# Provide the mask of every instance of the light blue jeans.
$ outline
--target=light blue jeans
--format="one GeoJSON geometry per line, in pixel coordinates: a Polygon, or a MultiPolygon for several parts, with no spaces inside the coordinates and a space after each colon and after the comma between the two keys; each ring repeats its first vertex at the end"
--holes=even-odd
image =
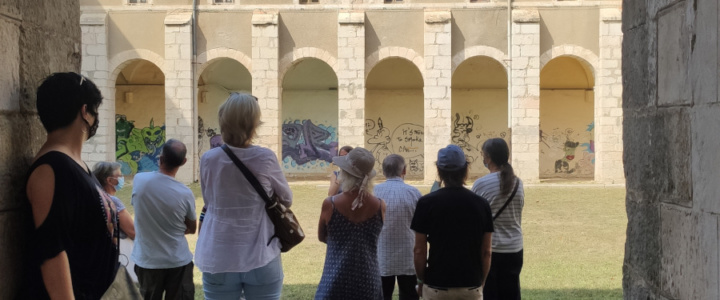
{"type": "Polygon", "coordinates": [[[259,299],[266,300],[275,300],[280,299],[282,288],[284,275],[282,265],[281,256],[279,255],[266,265],[247,272],[241,272],[219,273],[214,274],[208,273],[203,273],[203,288],[206,300],[239,300],[242,294],[248,300],[254,300],[259,299]]]}

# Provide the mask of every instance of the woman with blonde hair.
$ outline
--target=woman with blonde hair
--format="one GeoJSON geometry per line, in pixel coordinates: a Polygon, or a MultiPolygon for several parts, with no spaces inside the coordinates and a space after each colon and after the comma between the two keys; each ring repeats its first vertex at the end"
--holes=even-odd
{"type": "Polygon", "coordinates": [[[278,162],[276,154],[269,149],[254,145],[252,141],[260,124],[261,111],[255,96],[242,93],[232,93],[220,107],[218,115],[223,142],[227,145],[209,150],[201,157],[200,168],[201,187],[206,210],[200,217],[201,227],[195,253],[195,264],[203,273],[203,288],[206,299],[238,299],[243,295],[247,300],[260,299],[280,299],[284,275],[280,255],[280,242],[274,237],[274,227],[265,210],[265,202],[234,163],[224,148],[237,157],[257,178],[268,195],[278,195],[282,204],[289,207],[292,203],[292,193],[278,162]]]}
{"type": "Polygon", "coordinates": [[[352,150],[346,155],[333,158],[333,163],[340,168],[339,180],[343,193],[326,198],[323,202],[318,228],[318,239],[327,244],[327,252],[323,273],[314,299],[383,299],[381,279],[377,255],[377,244],[383,225],[386,203],[372,195],[372,180],[376,173],[373,169],[375,162],[373,155],[365,149],[359,147],[352,150]]]}

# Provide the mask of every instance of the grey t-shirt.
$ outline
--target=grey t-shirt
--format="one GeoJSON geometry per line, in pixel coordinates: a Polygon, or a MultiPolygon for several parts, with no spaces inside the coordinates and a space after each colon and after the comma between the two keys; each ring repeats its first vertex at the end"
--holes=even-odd
{"type": "Polygon", "coordinates": [[[188,187],[171,177],[158,172],[149,172],[147,173],[138,173],[133,180],[132,203],[135,213],[135,227],[136,233],[135,244],[132,254],[132,258],[138,266],[149,269],[163,269],[180,267],[186,265],[192,261],[193,256],[189,249],[185,234],[186,228],[185,219],[196,220],[195,201],[194,196],[188,187]]]}

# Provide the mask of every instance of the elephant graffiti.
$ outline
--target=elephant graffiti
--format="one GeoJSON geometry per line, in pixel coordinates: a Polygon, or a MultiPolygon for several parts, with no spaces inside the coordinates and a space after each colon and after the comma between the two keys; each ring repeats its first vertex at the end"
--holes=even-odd
{"type": "Polygon", "coordinates": [[[330,162],[337,152],[338,142],[330,140],[333,134],[330,130],[334,130],[330,127],[326,128],[313,124],[311,120],[297,120],[293,122],[288,122],[282,125],[282,155],[284,160],[288,156],[300,166],[312,161],[319,160],[330,162]]]}

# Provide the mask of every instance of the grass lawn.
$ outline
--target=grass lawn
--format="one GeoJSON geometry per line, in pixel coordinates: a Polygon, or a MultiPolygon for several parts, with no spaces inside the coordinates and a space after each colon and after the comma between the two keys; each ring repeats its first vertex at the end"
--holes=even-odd
{"type": "MultiPolygon", "coordinates": [[[[524,245],[524,265],[521,277],[523,299],[622,299],[622,265],[624,253],[626,218],[624,201],[625,188],[559,187],[526,187],[526,201],[523,217],[524,245]]],[[[312,299],[321,276],[325,255],[325,245],[317,241],[317,227],[320,205],[328,190],[314,183],[308,184],[291,184],[294,195],[293,209],[304,228],[307,236],[304,242],[282,257],[285,275],[283,294],[283,299],[312,299]]],[[[130,201],[131,185],[118,192],[118,197],[124,201],[132,215],[130,201]]],[[[196,299],[203,299],[201,273],[195,268],[196,299]]],[[[196,196],[198,215],[203,204],[198,183],[191,186],[196,196]]],[[[187,238],[194,253],[197,236],[192,235],[187,238]]],[[[430,191],[428,187],[419,189],[424,194],[430,191]]]]}

